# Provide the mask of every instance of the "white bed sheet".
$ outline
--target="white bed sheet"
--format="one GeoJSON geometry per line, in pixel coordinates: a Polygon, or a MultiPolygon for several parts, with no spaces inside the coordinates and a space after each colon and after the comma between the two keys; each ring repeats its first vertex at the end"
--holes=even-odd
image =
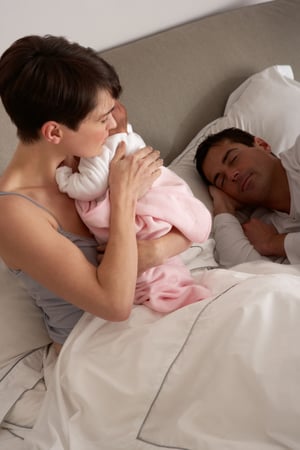
{"type": "Polygon", "coordinates": [[[0,429],[0,449],[3,450],[24,450],[24,443],[22,439],[14,435],[8,431],[4,429],[0,429]]]}
{"type": "Polygon", "coordinates": [[[0,373],[0,450],[24,448],[23,440],[31,431],[36,419],[45,396],[46,386],[49,381],[52,377],[52,371],[57,357],[53,347],[47,345],[29,352],[24,353],[14,358],[1,368],[0,373]]]}
{"type": "Polygon", "coordinates": [[[135,307],[128,321],[120,323],[109,323],[88,314],[84,315],[67,340],[55,366],[51,383],[34,429],[25,440],[26,448],[33,450],[140,450],[157,448],[195,450],[300,450],[300,388],[299,384],[300,364],[300,268],[264,262],[244,264],[231,270],[217,269],[196,271],[197,263],[203,268],[203,254],[199,253],[188,259],[196,276],[212,288],[213,297],[181,309],[164,317],[142,306],[135,307]]]}

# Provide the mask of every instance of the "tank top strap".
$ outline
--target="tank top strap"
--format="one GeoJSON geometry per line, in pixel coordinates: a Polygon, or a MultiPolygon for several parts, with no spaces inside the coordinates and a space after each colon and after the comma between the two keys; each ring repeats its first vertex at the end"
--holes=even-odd
{"type": "Polygon", "coordinates": [[[14,192],[10,192],[0,191],[0,196],[18,196],[25,199],[29,201],[41,209],[42,209],[47,212],[55,219],[58,224],[59,227],[62,228],[60,223],[54,214],[47,208],[28,196],[25,195],[20,193],[14,192]]]}

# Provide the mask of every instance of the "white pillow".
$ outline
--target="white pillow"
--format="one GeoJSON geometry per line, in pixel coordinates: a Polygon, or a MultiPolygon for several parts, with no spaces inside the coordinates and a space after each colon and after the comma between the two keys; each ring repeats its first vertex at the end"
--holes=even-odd
{"type": "Polygon", "coordinates": [[[250,77],[233,92],[228,99],[225,109],[224,116],[217,119],[201,129],[182,153],[168,166],[185,180],[190,186],[196,196],[212,211],[212,203],[206,185],[201,179],[195,168],[194,158],[197,147],[209,134],[213,134],[226,128],[233,127],[240,128],[266,140],[271,146],[273,152],[277,154],[293,145],[300,132],[300,83],[294,80],[292,68],[290,66],[277,65],[268,68],[250,77]]]}

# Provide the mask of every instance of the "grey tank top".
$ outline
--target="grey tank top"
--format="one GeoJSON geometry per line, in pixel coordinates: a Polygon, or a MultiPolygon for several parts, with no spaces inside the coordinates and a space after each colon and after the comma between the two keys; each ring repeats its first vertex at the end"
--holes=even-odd
{"type": "MultiPolygon", "coordinates": [[[[45,288],[30,277],[25,273],[19,270],[9,269],[12,274],[19,280],[29,294],[35,301],[38,307],[41,308],[48,333],[51,339],[55,342],[63,344],[66,339],[84,312],[75,306],[58,297],[53,293],[45,288]]],[[[83,253],[92,264],[97,265],[97,242],[92,238],[78,236],[65,230],[59,225],[58,232],[73,242],[83,253]]],[[[22,194],[11,192],[0,192],[0,196],[7,195],[17,195],[29,201],[38,207],[45,210],[57,220],[49,210],[32,199],[22,194]]]]}

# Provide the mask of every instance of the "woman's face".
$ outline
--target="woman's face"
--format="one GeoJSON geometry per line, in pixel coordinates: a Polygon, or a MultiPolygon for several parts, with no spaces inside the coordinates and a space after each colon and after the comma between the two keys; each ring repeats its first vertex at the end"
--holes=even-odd
{"type": "Polygon", "coordinates": [[[68,152],[74,156],[83,157],[91,157],[101,155],[102,147],[106,139],[109,135],[110,130],[116,127],[116,122],[112,115],[115,103],[115,98],[114,100],[108,91],[100,91],[98,95],[98,100],[96,106],[81,123],[78,130],[74,131],[67,128],[64,129],[65,140],[64,142],[69,150],[68,152]]]}

